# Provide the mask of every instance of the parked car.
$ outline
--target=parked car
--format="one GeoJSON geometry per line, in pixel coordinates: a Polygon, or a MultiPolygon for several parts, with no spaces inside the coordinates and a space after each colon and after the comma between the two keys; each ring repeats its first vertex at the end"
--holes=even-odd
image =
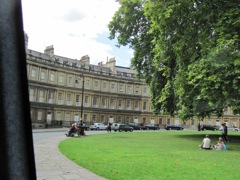
{"type": "MultiPolygon", "coordinates": [[[[227,126],[227,130],[230,131],[236,131],[234,132],[239,131],[239,128],[238,128],[234,126],[227,126]]],[[[221,130],[221,128],[218,129],[221,130]]]]}
{"type": "Polygon", "coordinates": [[[102,123],[95,123],[91,125],[90,128],[92,130],[106,130],[107,129],[107,125],[106,125],[102,123]]]}
{"type": "Polygon", "coordinates": [[[120,124],[121,125],[125,125],[122,123],[113,123],[111,127],[111,130],[118,131],[119,129],[120,124]]]}
{"type": "MultiPolygon", "coordinates": [[[[82,128],[85,128],[83,129],[87,131],[90,130],[90,126],[86,124],[83,124],[82,128]]],[[[80,128],[80,125],[79,126],[80,128]]]]}
{"type": "Polygon", "coordinates": [[[202,131],[206,130],[210,130],[215,131],[219,129],[219,126],[213,125],[202,125],[201,128],[202,131]]]}
{"type": "MultiPolygon", "coordinates": [[[[126,124],[122,124],[120,125],[119,126],[118,131],[120,132],[125,131],[125,132],[129,131],[132,132],[133,130],[133,128],[126,124]]],[[[113,130],[116,131],[118,130],[113,130]]]]}
{"type": "Polygon", "coordinates": [[[128,125],[134,129],[135,130],[141,130],[141,128],[139,124],[137,123],[130,123],[126,124],[128,125]]]}
{"type": "Polygon", "coordinates": [[[238,128],[234,126],[227,126],[228,131],[239,131],[239,128],[238,128]]]}
{"type": "Polygon", "coordinates": [[[157,125],[151,124],[148,124],[141,126],[141,129],[146,130],[160,130],[160,127],[157,125]]]}
{"type": "Polygon", "coordinates": [[[184,128],[182,126],[170,124],[167,124],[165,127],[166,130],[183,130],[184,128]]]}

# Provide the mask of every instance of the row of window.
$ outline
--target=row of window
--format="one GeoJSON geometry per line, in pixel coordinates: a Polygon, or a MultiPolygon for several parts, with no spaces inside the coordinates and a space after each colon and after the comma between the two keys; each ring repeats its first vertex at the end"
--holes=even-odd
{"type": "MultiPolygon", "coordinates": [[[[146,123],[164,125],[166,124],[187,125],[197,126],[199,122],[195,120],[181,122],[178,118],[159,117],[133,116],[135,115],[130,116],[126,115],[127,116],[121,115],[117,115],[92,113],[85,111],[83,115],[83,120],[86,122],[99,122],[106,123],[110,121],[110,122],[114,122],[131,123],[129,122],[148,124],[146,123]]],[[[58,110],[54,112],[55,115],[54,120],[60,121],[62,120],[71,122],[80,120],[80,112],[68,112],[58,111],[58,110]]],[[[224,122],[228,125],[231,125],[238,126],[237,119],[216,119],[214,120],[207,120],[203,122],[203,124],[216,125],[221,125],[222,122],[224,122]]],[[[36,115],[36,120],[39,121],[43,121],[47,116],[47,119],[53,119],[53,114],[51,113],[43,114],[47,112],[45,111],[37,110],[35,115],[36,115]]],[[[31,114],[33,120],[34,118],[33,110],[31,110],[31,114]]]]}
{"type": "Polygon", "coordinates": [[[133,94],[137,94],[140,95],[142,94],[146,96],[148,95],[148,89],[146,85],[134,85],[130,83],[126,83],[106,80],[95,77],[94,78],[88,77],[79,76],[75,74],[67,74],[63,72],[59,72],[51,70],[43,69],[35,67],[31,67],[30,74],[30,79],[33,80],[44,82],[52,84],[58,84],[63,86],[74,87],[82,88],[84,82],[84,88],[105,91],[133,94]],[[40,75],[38,75],[39,70],[40,71],[40,75]],[[84,77],[84,81],[83,80],[84,77]]]}
{"type": "MultiPolygon", "coordinates": [[[[112,109],[116,109],[136,110],[140,110],[140,105],[141,106],[143,111],[151,110],[150,109],[147,99],[146,101],[120,98],[113,98],[105,96],[93,95],[87,94],[85,93],[83,100],[83,106],[86,107],[103,108],[112,109]]],[[[82,104],[82,97],[80,94],[67,92],[56,92],[58,91],[40,89],[38,90],[35,88],[30,88],[30,94],[29,92],[30,97],[30,101],[37,102],[48,103],[64,105],[72,105],[81,106],[82,104]]]]}
{"type": "MultiPolygon", "coordinates": [[[[99,122],[106,123],[110,121],[111,122],[128,123],[132,122],[136,123],[140,123],[147,124],[145,123],[157,124],[161,124],[165,123],[170,124],[170,119],[167,119],[163,121],[163,118],[150,118],[148,121],[146,116],[141,118],[137,116],[125,116],[119,115],[115,116],[111,115],[108,116],[103,114],[98,116],[99,115],[95,114],[84,113],[83,116],[83,121],[88,122],[99,122]]],[[[68,112],[62,113],[64,112],[58,111],[56,111],[55,118],[58,121],[62,120],[67,121],[71,121],[69,122],[76,121],[74,122],[79,121],[79,114],[75,114],[68,112]]],[[[42,121],[44,118],[44,113],[41,111],[37,111],[37,119],[38,121],[42,121]]],[[[51,118],[49,119],[52,119],[52,114],[48,114],[47,116],[51,115],[50,116],[51,118]]],[[[32,115],[32,110],[31,113],[32,115]]]]}

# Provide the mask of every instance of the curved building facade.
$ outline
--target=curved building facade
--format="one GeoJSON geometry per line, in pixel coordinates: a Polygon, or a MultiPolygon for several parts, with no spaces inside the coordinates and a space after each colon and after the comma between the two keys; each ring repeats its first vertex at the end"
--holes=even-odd
{"type": "MultiPolygon", "coordinates": [[[[90,64],[90,57],[86,55],[79,60],[64,57],[55,55],[53,46],[48,46],[43,53],[28,49],[26,50],[27,58],[27,67],[29,86],[29,96],[31,108],[32,127],[44,127],[48,125],[68,126],[73,122],[78,122],[82,119],[85,123],[104,122],[102,123],[113,122],[120,122],[124,123],[133,122],[147,124],[147,123],[156,124],[163,126],[166,124],[177,124],[195,128],[197,127],[198,121],[190,121],[184,122],[175,117],[175,118],[165,115],[154,116],[151,110],[149,98],[149,92],[147,84],[142,80],[137,79],[134,75],[134,71],[129,68],[117,66],[114,58],[107,59],[106,64],[100,63],[97,65],[90,64]]],[[[206,119],[201,123],[217,125],[227,121],[227,124],[239,126],[239,117],[231,114],[231,110],[226,109],[226,116],[220,118],[212,116],[211,119],[206,119]]]]}

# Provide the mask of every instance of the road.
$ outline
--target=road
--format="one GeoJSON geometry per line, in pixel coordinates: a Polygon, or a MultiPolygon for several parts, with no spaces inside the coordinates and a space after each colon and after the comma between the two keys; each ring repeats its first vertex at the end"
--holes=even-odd
{"type": "MultiPolygon", "coordinates": [[[[33,141],[35,142],[41,140],[47,139],[49,138],[58,137],[65,136],[65,132],[66,134],[67,130],[62,130],[64,129],[56,130],[56,129],[52,131],[50,130],[48,130],[44,131],[46,130],[38,131],[33,131],[33,141]]],[[[87,135],[96,134],[107,133],[107,131],[85,131],[85,132],[87,135]]]]}
{"type": "Polygon", "coordinates": [[[33,139],[35,143],[36,141],[50,138],[55,137],[64,136],[64,132],[63,131],[61,132],[43,132],[39,133],[41,132],[34,133],[33,131],[33,139]]]}
{"type": "MultiPolygon", "coordinates": [[[[37,140],[42,140],[50,138],[57,137],[66,136],[64,135],[67,131],[67,129],[42,129],[44,130],[33,131],[33,138],[34,142],[39,141],[37,140]]],[[[90,131],[86,131],[84,132],[88,135],[95,134],[107,133],[107,131],[103,130],[98,131],[94,130],[90,131]]],[[[162,130],[136,130],[132,132],[150,132],[148,131],[155,132],[168,132],[164,129],[160,129],[162,130]]],[[[118,133],[120,132],[116,132],[112,131],[112,133],[118,133]]],[[[184,131],[190,131],[186,129],[185,129],[184,131]]],[[[189,130],[192,131],[197,131],[195,130],[189,130]]]]}

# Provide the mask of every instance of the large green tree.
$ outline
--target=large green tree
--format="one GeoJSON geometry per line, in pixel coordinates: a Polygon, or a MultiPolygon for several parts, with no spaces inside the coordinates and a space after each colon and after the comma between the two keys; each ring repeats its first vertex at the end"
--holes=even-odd
{"type": "Polygon", "coordinates": [[[240,43],[240,5],[237,1],[217,0],[206,1],[188,0],[118,0],[120,7],[109,24],[110,34],[110,39],[117,38],[119,45],[125,45],[129,44],[134,50],[134,56],[131,62],[132,67],[136,69],[140,78],[145,78],[150,87],[151,93],[151,101],[155,114],[166,113],[173,115],[177,114],[183,119],[188,119],[196,116],[201,119],[214,113],[220,116],[222,115],[224,107],[231,106],[235,113],[240,113],[240,107],[239,91],[240,81],[240,43]]]}

